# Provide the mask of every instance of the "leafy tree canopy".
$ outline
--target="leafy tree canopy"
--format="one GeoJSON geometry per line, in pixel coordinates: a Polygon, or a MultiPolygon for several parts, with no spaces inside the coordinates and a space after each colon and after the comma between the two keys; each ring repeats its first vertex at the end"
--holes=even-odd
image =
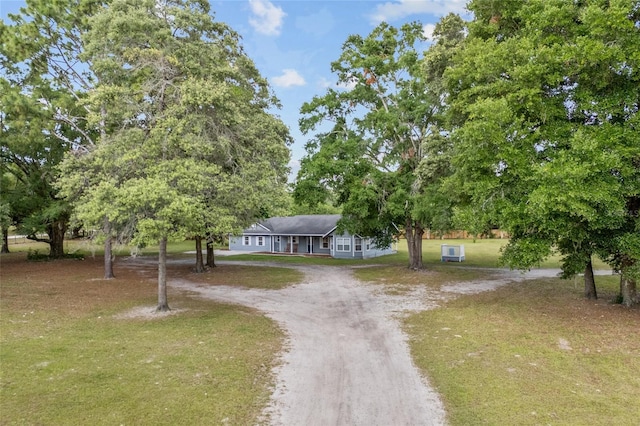
{"type": "Polygon", "coordinates": [[[427,179],[428,172],[436,169],[423,163],[427,158],[439,154],[435,146],[440,142],[437,115],[441,106],[441,94],[435,84],[432,88],[425,78],[423,56],[419,49],[424,41],[421,24],[413,23],[396,28],[382,22],[369,36],[352,35],[345,41],[340,59],[332,63],[332,70],[337,74],[339,89],[329,89],[324,96],[317,97],[302,106],[300,125],[303,132],[320,131],[307,145],[308,155],[302,161],[294,196],[299,201],[303,200],[312,205],[323,202],[330,193],[342,207],[343,219],[341,224],[352,232],[375,237],[378,243],[387,243],[395,232],[394,223],[403,228],[409,243],[411,268],[422,269],[421,242],[425,227],[432,226],[435,220],[428,206],[433,204],[437,192],[428,188],[438,179],[427,179]],[[425,170],[419,179],[417,171],[422,164],[425,170]]]}
{"type": "Polygon", "coordinates": [[[565,257],[564,270],[568,276],[585,269],[592,253],[598,253],[615,267],[630,272],[640,255],[628,241],[639,239],[637,207],[640,194],[640,134],[638,130],[640,89],[640,8],[633,0],[568,2],[556,0],[533,0],[525,2],[501,2],[474,0],[469,5],[475,17],[469,25],[469,35],[454,60],[454,65],[445,73],[451,98],[450,116],[454,127],[455,152],[453,158],[455,174],[452,182],[471,204],[484,206],[513,237],[502,255],[506,263],[517,268],[530,268],[557,248],[565,257]]]}

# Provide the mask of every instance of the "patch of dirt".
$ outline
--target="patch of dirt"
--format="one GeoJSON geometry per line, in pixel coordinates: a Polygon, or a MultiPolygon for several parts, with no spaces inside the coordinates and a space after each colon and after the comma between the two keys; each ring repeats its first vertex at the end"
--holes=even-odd
{"type": "Polygon", "coordinates": [[[114,315],[114,318],[119,319],[138,319],[151,320],[163,318],[177,314],[185,311],[185,309],[175,309],[173,308],[169,311],[157,311],[155,307],[147,306],[140,306],[131,309],[127,311],[114,315]]]}

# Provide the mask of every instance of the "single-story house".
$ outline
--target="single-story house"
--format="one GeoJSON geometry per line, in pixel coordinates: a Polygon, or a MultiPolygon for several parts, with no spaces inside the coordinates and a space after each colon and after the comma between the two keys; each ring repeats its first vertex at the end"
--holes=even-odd
{"type": "Polygon", "coordinates": [[[229,237],[229,249],[235,251],[326,255],[336,258],[370,258],[395,253],[391,246],[387,247],[377,247],[371,239],[362,236],[336,232],[340,215],[299,215],[288,217],[274,217],[256,223],[243,231],[242,235],[229,237]]]}

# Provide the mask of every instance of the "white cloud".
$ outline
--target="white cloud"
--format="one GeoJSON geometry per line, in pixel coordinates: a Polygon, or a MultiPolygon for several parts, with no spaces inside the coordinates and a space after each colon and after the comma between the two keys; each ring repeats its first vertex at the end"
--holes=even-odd
{"type": "Polygon", "coordinates": [[[337,82],[329,80],[323,77],[322,77],[317,81],[317,86],[322,89],[336,88],[349,91],[354,89],[358,81],[355,77],[350,79],[346,82],[337,82]]]}
{"type": "Polygon", "coordinates": [[[306,83],[303,77],[294,69],[284,69],[282,75],[271,78],[274,85],[281,87],[303,86],[307,84],[306,83]]]}
{"type": "Polygon", "coordinates": [[[327,79],[323,77],[321,77],[318,82],[317,85],[318,87],[323,89],[327,89],[333,86],[334,84],[334,83],[327,79]]]}
{"type": "Polygon", "coordinates": [[[249,20],[250,25],[259,33],[267,35],[279,35],[283,20],[286,14],[281,8],[274,5],[267,0],[249,0],[250,9],[253,15],[249,20]]]}
{"type": "Polygon", "coordinates": [[[423,26],[423,34],[425,38],[429,40],[433,40],[433,32],[435,29],[435,25],[433,24],[427,24],[423,26]]]}
{"type": "Polygon", "coordinates": [[[383,21],[390,22],[412,15],[419,14],[428,14],[436,16],[443,16],[451,12],[463,15],[467,14],[465,7],[468,0],[396,0],[377,5],[376,9],[369,16],[372,23],[377,24],[383,21]]]}
{"type": "Polygon", "coordinates": [[[288,179],[289,183],[293,183],[296,181],[297,175],[299,171],[301,166],[300,164],[300,160],[292,159],[288,162],[288,166],[290,170],[289,177],[288,179]]]}
{"type": "Polygon", "coordinates": [[[349,91],[353,90],[356,86],[359,80],[355,77],[351,77],[347,82],[341,82],[337,84],[337,88],[343,89],[349,91]]]}

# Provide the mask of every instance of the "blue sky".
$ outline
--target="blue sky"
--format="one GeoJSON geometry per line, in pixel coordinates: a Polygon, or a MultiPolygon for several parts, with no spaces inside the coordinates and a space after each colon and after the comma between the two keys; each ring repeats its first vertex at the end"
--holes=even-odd
{"type": "MultiPolygon", "coordinates": [[[[468,17],[465,7],[467,0],[395,0],[383,1],[361,0],[284,0],[209,0],[216,19],[225,22],[241,34],[245,50],[254,61],[263,76],[267,78],[283,107],[277,113],[289,127],[295,142],[292,148],[292,166],[294,177],[300,159],[305,155],[304,146],[308,138],[302,135],[298,128],[299,109],[303,103],[324,92],[335,83],[335,77],[330,71],[330,63],[339,57],[342,44],[350,34],[366,35],[383,20],[396,27],[412,20],[423,23],[427,37],[436,22],[450,11],[468,17]]],[[[24,0],[0,0],[0,15],[4,21],[8,13],[17,13],[24,0]]]]}

